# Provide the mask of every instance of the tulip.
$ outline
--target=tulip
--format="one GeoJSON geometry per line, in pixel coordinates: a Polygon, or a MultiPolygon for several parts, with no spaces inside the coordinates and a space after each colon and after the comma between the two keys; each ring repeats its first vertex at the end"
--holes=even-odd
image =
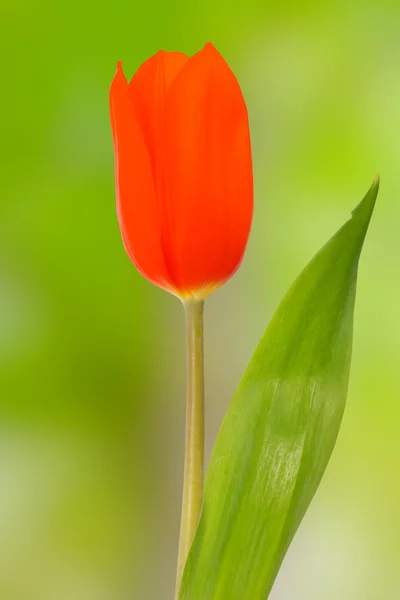
{"type": "Polygon", "coordinates": [[[187,338],[187,394],[184,478],[177,575],[177,599],[183,570],[198,522],[203,500],[204,470],[204,391],[203,312],[204,298],[227,281],[239,267],[244,254],[251,226],[253,210],[253,186],[251,152],[247,109],[237,80],[225,61],[211,44],[207,44],[202,50],[190,58],[181,53],[160,51],[141,66],[128,85],[119,61],[110,92],[111,122],[114,142],[118,219],[125,248],[134,265],[148,280],[181,298],[185,305],[187,338]]]}
{"type": "Polygon", "coordinates": [[[236,271],[242,260],[250,231],[253,211],[253,186],[251,152],[247,109],[238,83],[230,68],[212,44],[207,43],[203,49],[190,58],[181,53],[160,51],[141,65],[128,85],[120,61],[110,91],[111,122],[114,142],[118,219],[126,251],[137,268],[148,280],[185,300],[203,300],[209,293],[223,285],[236,271]]]}

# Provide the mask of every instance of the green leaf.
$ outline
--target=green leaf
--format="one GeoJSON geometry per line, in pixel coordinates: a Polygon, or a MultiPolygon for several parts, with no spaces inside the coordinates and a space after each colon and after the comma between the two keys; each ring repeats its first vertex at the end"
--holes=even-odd
{"type": "Polygon", "coordinates": [[[363,200],[354,211],[351,218],[319,252],[295,281],[275,313],[246,370],[225,417],[214,448],[207,478],[203,511],[186,565],[180,589],[180,600],[266,600],[288,547],[319,485],[336,441],[344,409],[348,385],[352,345],[353,314],[359,256],[376,200],[379,184],[378,176],[363,200]]]}

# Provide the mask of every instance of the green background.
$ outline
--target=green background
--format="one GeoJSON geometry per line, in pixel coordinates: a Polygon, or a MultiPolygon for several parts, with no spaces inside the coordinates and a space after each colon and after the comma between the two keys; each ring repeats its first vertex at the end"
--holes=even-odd
{"type": "Polygon", "coordinates": [[[184,316],[179,301],[145,281],[129,262],[122,245],[116,220],[112,147],[108,111],[108,88],[120,58],[128,75],[160,48],[194,53],[210,40],[221,51],[240,81],[249,109],[254,156],[255,218],[246,257],[237,275],[206,302],[207,456],[234,389],[275,307],[298,272],[343,222],[367,190],[377,170],[382,174],[381,192],[362,256],[356,308],[353,362],[348,404],[338,444],[320,489],[289,552],[270,598],[274,600],[397,600],[400,596],[400,434],[400,319],[397,312],[400,304],[400,175],[400,5],[393,0],[377,2],[273,3],[249,1],[159,2],[36,2],[0,1],[1,110],[0,129],[0,597],[5,600],[166,600],[173,597],[182,478],[184,411],[184,316]]]}

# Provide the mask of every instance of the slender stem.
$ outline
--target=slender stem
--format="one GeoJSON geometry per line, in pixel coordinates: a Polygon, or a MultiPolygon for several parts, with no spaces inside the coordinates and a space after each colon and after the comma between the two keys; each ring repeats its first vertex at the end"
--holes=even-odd
{"type": "Polygon", "coordinates": [[[186,301],[185,306],[186,315],[187,379],[186,417],[186,431],[183,492],[182,510],[178,560],[176,591],[176,598],[178,598],[180,581],[188,554],[198,523],[203,501],[204,473],[204,369],[203,346],[203,301],[186,301]]]}

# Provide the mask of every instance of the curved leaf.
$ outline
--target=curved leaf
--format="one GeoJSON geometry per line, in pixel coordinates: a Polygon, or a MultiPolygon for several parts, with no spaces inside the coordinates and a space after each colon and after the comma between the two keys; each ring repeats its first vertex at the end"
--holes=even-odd
{"type": "Polygon", "coordinates": [[[358,261],[377,195],[379,182],[378,177],[349,220],[310,262],[291,287],[274,315],[245,372],[225,417],[214,448],[207,478],[203,511],[186,565],[180,591],[180,600],[266,600],[288,547],[317,489],[335,444],[344,409],[348,384],[352,344],[353,317],[358,261]]]}

